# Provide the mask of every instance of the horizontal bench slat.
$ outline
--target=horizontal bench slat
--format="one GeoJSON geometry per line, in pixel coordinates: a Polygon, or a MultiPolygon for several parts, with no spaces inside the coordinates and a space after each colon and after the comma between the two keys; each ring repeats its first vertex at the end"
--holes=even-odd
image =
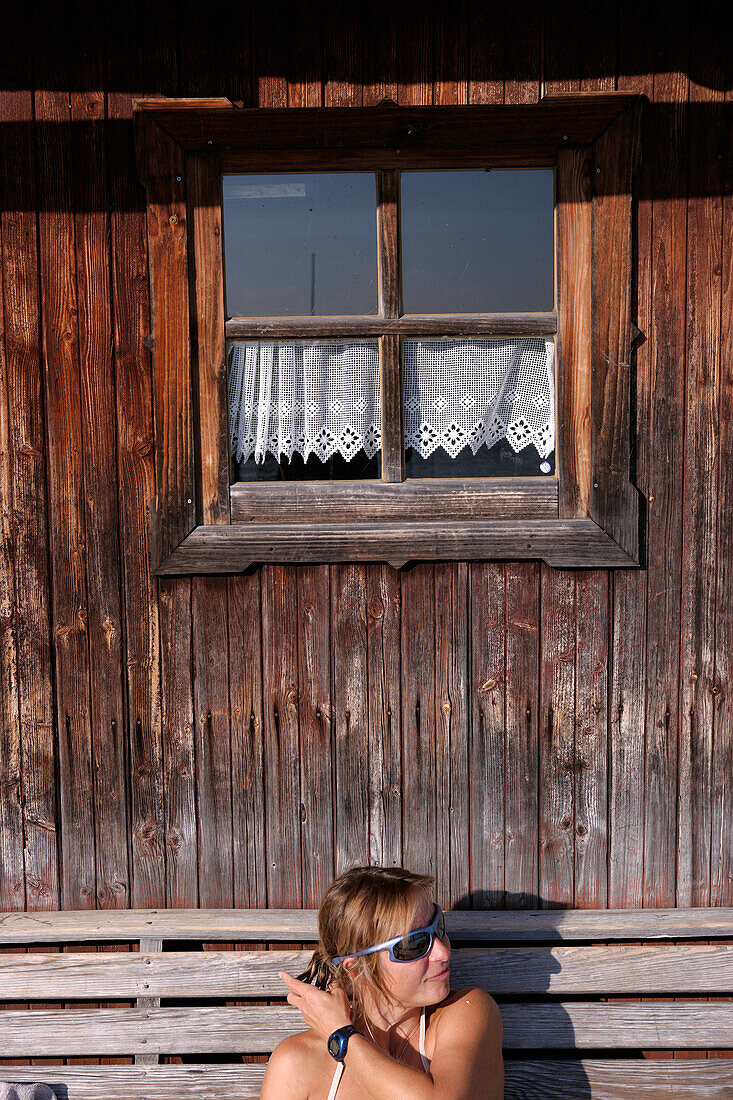
{"type": "MultiPolygon", "coordinates": [[[[0,913],[0,944],[131,941],[152,935],[165,939],[244,942],[249,941],[286,942],[308,942],[317,940],[317,914],[315,910],[220,909],[140,910],[0,913]]],[[[637,939],[636,940],[733,937],[733,908],[666,909],[578,910],[454,911],[447,913],[448,932],[454,940],[500,940],[510,942],[637,939]]]]}
{"type": "MultiPolygon", "coordinates": [[[[140,953],[136,952],[0,954],[0,1001],[75,999],[90,1000],[147,997],[224,997],[230,999],[281,997],[284,990],[277,971],[301,972],[310,956],[308,952],[194,952],[140,953]]],[[[540,947],[457,950],[452,959],[452,984],[456,987],[478,985],[494,993],[620,994],[727,993],[733,988],[733,951],[725,947],[661,944],[650,946],[540,947]]]]}
{"type": "MultiPolygon", "coordinates": [[[[14,1058],[146,1054],[270,1053],[284,1037],[305,1029],[299,1011],[290,1007],[235,1007],[11,1011],[0,1014],[3,1056],[14,1058]]],[[[652,1049],[700,1049],[733,1047],[733,1016],[730,1003],[673,1003],[614,1004],[573,1002],[550,1004],[501,1004],[505,1049],[639,1048],[652,1049]]]]}
{"type": "MultiPolygon", "coordinates": [[[[666,1060],[588,1060],[583,1061],[511,1062],[506,1065],[506,1100],[558,1100],[630,1100],[672,1097],[688,1100],[729,1100],[733,1092],[733,1060],[680,1061],[666,1060]]],[[[188,1093],[200,1100],[231,1100],[232,1096],[252,1100],[259,1096],[264,1067],[239,1065],[139,1066],[103,1066],[77,1067],[0,1067],[0,1081],[25,1082],[43,1080],[55,1090],[60,1100],[141,1100],[182,1100],[188,1093]]]]}

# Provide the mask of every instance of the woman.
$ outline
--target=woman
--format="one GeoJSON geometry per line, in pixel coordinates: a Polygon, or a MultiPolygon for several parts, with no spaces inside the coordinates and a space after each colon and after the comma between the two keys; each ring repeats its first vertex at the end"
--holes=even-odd
{"type": "Polygon", "coordinates": [[[497,1005],[483,991],[473,988],[456,991],[450,989],[450,947],[440,908],[431,899],[432,878],[398,868],[356,867],[334,879],[319,910],[319,946],[301,980],[280,972],[288,991],[288,1003],[299,1009],[309,1030],[283,1040],[269,1060],[261,1095],[262,1100],[336,1100],[383,1100],[502,1100],[504,1076],[501,1055],[501,1021],[497,1005]]]}

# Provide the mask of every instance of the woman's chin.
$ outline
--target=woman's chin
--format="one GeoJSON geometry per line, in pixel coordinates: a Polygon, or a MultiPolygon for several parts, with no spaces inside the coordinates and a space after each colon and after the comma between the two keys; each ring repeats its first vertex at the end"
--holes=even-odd
{"type": "Polygon", "coordinates": [[[436,1004],[445,999],[448,995],[450,991],[450,971],[447,969],[431,978],[427,979],[424,985],[430,996],[429,1004],[436,1004]]]}

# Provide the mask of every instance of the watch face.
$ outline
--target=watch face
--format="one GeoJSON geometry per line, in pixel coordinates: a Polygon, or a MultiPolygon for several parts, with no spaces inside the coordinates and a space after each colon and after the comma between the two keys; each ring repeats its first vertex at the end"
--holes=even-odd
{"type": "Polygon", "coordinates": [[[334,1034],[328,1039],[328,1049],[330,1054],[335,1058],[337,1058],[340,1052],[341,1044],[338,1036],[334,1034]]]}

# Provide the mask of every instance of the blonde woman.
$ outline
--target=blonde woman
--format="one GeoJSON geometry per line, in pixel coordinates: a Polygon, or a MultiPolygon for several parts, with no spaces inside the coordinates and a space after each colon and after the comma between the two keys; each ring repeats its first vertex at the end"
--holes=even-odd
{"type": "Polygon", "coordinates": [[[284,972],[280,975],[288,990],[288,1003],[299,1009],[309,1030],[280,1042],[268,1063],[261,1095],[262,1100],[416,1100],[502,1100],[504,1077],[501,1050],[501,1020],[496,1004],[484,991],[473,988],[456,991],[450,989],[450,947],[440,908],[431,897],[432,878],[397,868],[355,867],[333,880],[319,911],[320,943],[300,980],[284,972]]]}

